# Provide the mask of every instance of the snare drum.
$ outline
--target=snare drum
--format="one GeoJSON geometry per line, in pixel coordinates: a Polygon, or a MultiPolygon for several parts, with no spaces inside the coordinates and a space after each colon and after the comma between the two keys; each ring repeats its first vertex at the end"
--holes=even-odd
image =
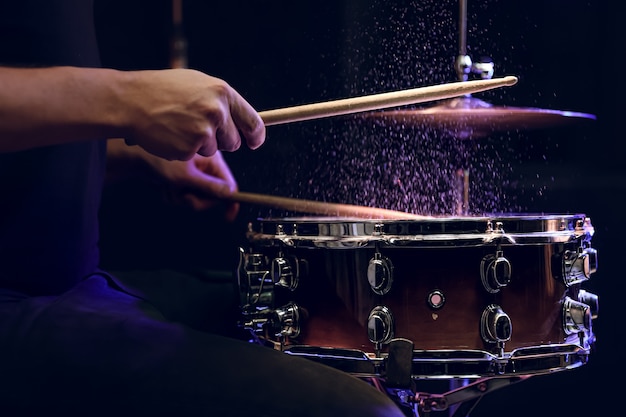
{"type": "Polygon", "coordinates": [[[586,215],[508,215],[499,217],[436,217],[417,220],[370,220],[348,218],[310,217],[262,219],[250,224],[247,248],[241,248],[237,274],[241,304],[241,322],[259,341],[291,354],[305,356],[356,374],[381,375],[393,367],[416,378],[481,376],[547,373],[584,364],[595,339],[591,324],[598,308],[597,296],[581,289],[597,268],[597,253],[591,246],[593,227],[586,215]]]}

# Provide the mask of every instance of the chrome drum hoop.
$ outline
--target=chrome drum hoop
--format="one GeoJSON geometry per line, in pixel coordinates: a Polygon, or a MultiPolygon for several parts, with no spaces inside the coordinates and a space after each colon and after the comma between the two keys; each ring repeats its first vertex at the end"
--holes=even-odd
{"type": "MultiPolygon", "coordinates": [[[[574,344],[552,344],[518,349],[500,356],[479,350],[413,350],[411,378],[416,379],[434,379],[508,377],[542,375],[577,368],[587,363],[589,350],[574,344]]],[[[385,377],[385,371],[388,355],[384,354],[379,357],[372,357],[361,351],[352,349],[342,349],[302,345],[294,345],[285,349],[284,353],[309,359],[335,368],[359,377],[385,377]]]]}
{"type": "Polygon", "coordinates": [[[247,236],[249,242],[269,246],[280,246],[310,248],[330,248],[334,249],[382,246],[415,247],[478,246],[496,243],[505,244],[536,244],[565,243],[578,240],[589,241],[593,235],[594,229],[589,218],[583,214],[565,215],[519,215],[463,217],[426,217],[422,220],[378,220],[351,218],[323,217],[305,217],[260,219],[249,224],[247,236]]]}

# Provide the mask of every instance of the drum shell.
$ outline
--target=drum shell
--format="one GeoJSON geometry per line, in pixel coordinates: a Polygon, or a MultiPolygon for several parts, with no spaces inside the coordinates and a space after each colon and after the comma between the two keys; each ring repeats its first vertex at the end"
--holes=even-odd
{"type": "Polygon", "coordinates": [[[553,254],[562,248],[555,244],[529,245],[508,245],[500,247],[502,254],[511,264],[511,281],[495,293],[486,289],[481,278],[481,261],[485,256],[494,255],[497,249],[495,245],[472,247],[396,247],[333,249],[324,248],[270,247],[255,247],[269,258],[280,256],[297,259],[302,267],[298,287],[294,290],[276,288],[276,306],[292,303],[298,304],[303,313],[300,318],[300,336],[287,340],[287,345],[307,345],[325,347],[356,349],[366,352],[374,352],[375,345],[368,337],[368,317],[375,307],[384,306],[393,316],[393,336],[411,340],[416,350],[438,350],[442,349],[498,351],[502,346],[508,351],[518,348],[564,342],[566,336],[562,323],[562,301],[566,294],[576,291],[551,275],[553,254]],[[500,346],[484,339],[481,333],[481,319],[487,307],[496,304],[511,318],[511,339],[500,346]],[[377,253],[393,265],[392,282],[388,292],[380,296],[372,290],[367,276],[368,266],[377,253]],[[437,308],[429,304],[429,295],[436,294],[444,298],[443,306],[437,308]]]}

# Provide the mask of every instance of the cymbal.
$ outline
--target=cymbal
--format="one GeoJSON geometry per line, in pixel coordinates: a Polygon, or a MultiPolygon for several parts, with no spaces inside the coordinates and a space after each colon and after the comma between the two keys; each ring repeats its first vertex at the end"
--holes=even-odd
{"type": "Polygon", "coordinates": [[[485,137],[494,132],[518,130],[529,130],[574,125],[595,120],[597,116],[585,113],[526,107],[496,106],[476,98],[465,96],[447,100],[437,105],[431,107],[414,109],[402,109],[363,113],[364,117],[374,119],[383,124],[390,124],[443,131],[453,136],[463,139],[485,137]]]}

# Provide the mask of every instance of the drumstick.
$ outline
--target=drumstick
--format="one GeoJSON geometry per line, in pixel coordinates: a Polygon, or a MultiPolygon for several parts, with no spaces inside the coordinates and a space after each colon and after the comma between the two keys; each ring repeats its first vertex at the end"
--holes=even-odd
{"type": "Polygon", "coordinates": [[[323,202],[275,196],[243,192],[235,192],[224,198],[234,201],[244,203],[250,203],[304,213],[333,216],[340,216],[373,219],[425,219],[426,216],[379,208],[375,208],[355,205],[323,202]]]}
{"type": "Polygon", "coordinates": [[[362,112],[444,99],[480,92],[504,86],[510,86],[516,84],[518,80],[514,75],[500,78],[485,80],[477,80],[457,82],[377,94],[297,106],[259,112],[266,126],[282,124],[287,123],[362,112]]]}

